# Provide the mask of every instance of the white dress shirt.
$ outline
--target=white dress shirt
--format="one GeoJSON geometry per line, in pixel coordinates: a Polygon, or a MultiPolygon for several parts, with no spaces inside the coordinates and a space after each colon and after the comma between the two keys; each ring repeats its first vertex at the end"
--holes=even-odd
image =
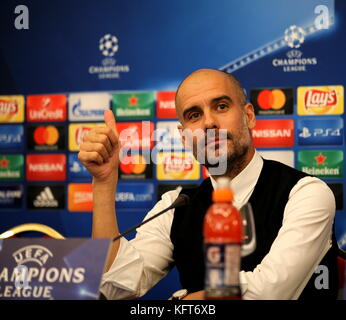
{"type": "MultiPolygon", "coordinates": [[[[240,271],[240,280],[243,299],[297,299],[312,275],[319,263],[331,246],[331,238],[335,209],[335,200],[332,191],[322,180],[314,177],[304,177],[298,181],[291,191],[284,211],[282,225],[274,242],[269,252],[252,272],[240,271]]],[[[171,225],[173,220],[174,210],[171,210],[139,228],[135,238],[130,241],[122,238],[117,256],[108,272],[104,273],[101,283],[100,290],[108,299],[129,299],[138,297],[143,295],[167,274],[173,266],[173,245],[170,238],[171,225]]],[[[235,197],[233,203],[238,209],[248,202],[254,189],[263,166],[263,160],[256,150],[253,158],[244,170],[231,181],[235,197]]],[[[161,199],[147,215],[146,219],[167,207],[178,197],[178,191],[174,190],[164,193],[161,199]]],[[[212,178],[212,184],[215,189],[216,182],[212,178]]]]}

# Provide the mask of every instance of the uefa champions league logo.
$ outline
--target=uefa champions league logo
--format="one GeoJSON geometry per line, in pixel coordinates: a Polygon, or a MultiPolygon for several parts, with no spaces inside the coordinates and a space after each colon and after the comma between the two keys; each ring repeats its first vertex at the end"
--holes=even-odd
{"type": "Polygon", "coordinates": [[[119,47],[118,44],[118,39],[114,36],[110,34],[106,34],[100,39],[99,44],[99,48],[102,54],[107,57],[112,57],[117,52],[119,47]]]}
{"type": "Polygon", "coordinates": [[[119,79],[121,73],[128,73],[130,70],[130,66],[125,64],[117,64],[117,62],[114,58],[115,53],[119,50],[118,38],[113,35],[108,33],[101,37],[98,42],[98,47],[103,57],[101,61],[101,65],[93,65],[89,66],[88,71],[89,74],[93,74],[97,75],[99,79],[119,79]]]}
{"type": "Polygon", "coordinates": [[[299,48],[303,43],[305,39],[305,32],[302,27],[298,27],[295,25],[291,25],[290,27],[285,30],[285,35],[284,39],[290,48],[299,48]]]}

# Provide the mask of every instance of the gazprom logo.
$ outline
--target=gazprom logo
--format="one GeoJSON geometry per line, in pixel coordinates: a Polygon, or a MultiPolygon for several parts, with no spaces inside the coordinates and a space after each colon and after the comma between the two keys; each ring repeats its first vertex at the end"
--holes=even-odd
{"type": "Polygon", "coordinates": [[[42,267],[47,261],[50,257],[54,257],[51,251],[44,247],[40,245],[30,245],[22,248],[13,253],[12,255],[14,259],[18,265],[22,265],[26,263],[31,262],[35,263],[42,267]]]}
{"type": "Polygon", "coordinates": [[[336,118],[332,119],[330,118],[328,119],[305,119],[299,120],[297,130],[298,141],[299,145],[343,145],[343,118],[336,118]]]}
{"type": "Polygon", "coordinates": [[[110,95],[107,93],[86,93],[82,94],[70,94],[68,99],[69,103],[69,121],[92,121],[103,120],[104,111],[110,109],[110,95]]]}

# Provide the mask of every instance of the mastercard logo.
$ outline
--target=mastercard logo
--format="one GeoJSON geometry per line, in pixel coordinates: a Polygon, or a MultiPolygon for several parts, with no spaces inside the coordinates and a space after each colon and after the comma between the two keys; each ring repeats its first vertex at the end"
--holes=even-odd
{"type": "Polygon", "coordinates": [[[142,155],[137,155],[133,156],[127,156],[123,158],[120,164],[120,168],[123,173],[126,174],[142,174],[145,170],[147,166],[145,159],[142,155]]]}
{"type": "Polygon", "coordinates": [[[55,145],[58,141],[59,137],[59,133],[58,129],[54,126],[46,126],[48,127],[42,126],[38,126],[35,130],[33,135],[35,143],[39,145],[55,145]]]}
{"type": "Polygon", "coordinates": [[[260,92],[257,98],[257,102],[260,108],[266,110],[272,109],[277,110],[282,108],[286,103],[286,97],[285,93],[281,90],[279,89],[269,90],[267,89],[260,92]]]}

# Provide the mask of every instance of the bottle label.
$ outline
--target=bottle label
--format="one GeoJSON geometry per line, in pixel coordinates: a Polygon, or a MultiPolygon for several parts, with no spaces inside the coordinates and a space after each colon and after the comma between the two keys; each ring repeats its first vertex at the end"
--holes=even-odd
{"type": "Polygon", "coordinates": [[[236,286],[239,286],[240,256],[240,251],[241,249],[239,244],[235,244],[205,243],[205,260],[206,264],[205,285],[205,289],[217,289],[228,288],[236,286]]]}

